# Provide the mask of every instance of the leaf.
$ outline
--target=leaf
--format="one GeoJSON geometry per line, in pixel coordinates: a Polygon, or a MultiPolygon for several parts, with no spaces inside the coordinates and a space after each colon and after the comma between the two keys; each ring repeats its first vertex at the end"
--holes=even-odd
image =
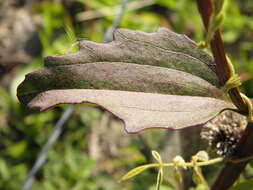
{"type": "Polygon", "coordinates": [[[222,100],[214,99],[214,98],[170,95],[166,95],[151,93],[133,92],[121,91],[81,89],[73,89],[71,90],[51,90],[38,94],[27,106],[41,110],[45,110],[62,103],[77,104],[88,102],[96,104],[108,110],[116,116],[124,121],[127,132],[131,133],[135,133],[148,128],[163,128],[178,129],[191,126],[200,125],[204,123],[222,110],[232,105],[222,100]]]}
{"type": "Polygon", "coordinates": [[[233,104],[224,99],[223,93],[219,88],[218,79],[214,71],[214,63],[212,58],[208,54],[203,51],[198,49],[195,43],[183,35],[179,35],[166,29],[162,28],[155,33],[147,33],[122,29],[117,30],[114,35],[114,41],[110,43],[97,43],[85,41],[80,42],[80,51],[76,53],[62,56],[53,56],[45,58],[45,67],[37,71],[28,74],[25,79],[18,88],[18,97],[21,102],[29,107],[44,110],[51,108],[59,104],[66,103],[74,104],[79,103],[93,103],[111,112],[125,123],[126,130],[130,133],[135,133],[148,128],[159,128],[178,129],[186,127],[201,125],[208,121],[224,109],[233,108],[233,104]]]}
{"type": "Polygon", "coordinates": [[[144,166],[140,166],[135,168],[130,171],[119,180],[119,182],[121,182],[131,178],[141,173],[147,169],[151,167],[151,165],[142,165],[144,166]]]}
{"type": "Polygon", "coordinates": [[[177,168],[179,164],[180,165],[184,168],[182,169],[187,169],[187,167],[185,165],[185,160],[182,158],[184,157],[182,157],[178,155],[173,158],[173,162],[175,166],[175,168],[177,168]]]}
{"type": "Polygon", "coordinates": [[[120,90],[129,91],[146,92],[168,94],[213,97],[222,98],[222,92],[206,81],[200,78],[190,74],[172,69],[143,65],[124,63],[118,63],[102,62],[100,63],[93,63],[69,65],[50,67],[46,67],[27,75],[25,81],[18,87],[18,96],[21,102],[27,103],[39,93],[47,90],[56,89],[99,89],[120,90]]]}
{"type": "Polygon", "coordinates": [[[182,176],[178,168],[174,168],[173,173],[175,179],[178,184],[182,184],[183,181],[182,176]]]}
{"type": "Polygon", "coordinates": [[[196,161],[205,162],[209,160],[209,156],[207,152],[202,150],[203,151],[200,151],[195,155],[196,159],[196,161]]]}
{"type": "Polygon", "coordinates": [[[109,43],[98,43],[87,41],[80,41],[80,51],[76,53],[63,56],[50,56],[45,59],[45,65],[48,66],[67,65],[91,63],[96,62],[119,62],[132,63],[146,65],[157,66],[169,68],[190,73],[204,79],[217,87],[219,82],[214,70],[214,66],[215,64],[213,60],[208,54],[203,51],[198,49],[196,43],[194,42],[184,35],[180,35],[164,28],[159,28],[156,33],[147,33],[139,31],[135,31],[124,29],[117,29],[114,33],[114,41],[109,43]]]}
{"type": "Polygon", "coordinates": [[[174,171],[173,172],[175,180],[180,184],[181,184],[183,179],[182,180],[182,175],[180,171],[179,170],[178,166],[179,164],[181,165],[183,169],[187,169],[187,167],[185,165],[185,161],[182,157],[177,155],[177,156],[173,158],[174,167],[174,171]]]}
{"type": "Polygon", "coordinates": [[[160,154],[156,151],[152,151],[152,155],[154,158],[158,163],[162,164],[162,160],[160,154]]]}
{"type": "Polygon", "coordinates": [[[193,171],[192,178],[193,181],[196,185],[205,184],[205,183],[202,176],[201,168],[197,167],[195,167],[193,171]]]}

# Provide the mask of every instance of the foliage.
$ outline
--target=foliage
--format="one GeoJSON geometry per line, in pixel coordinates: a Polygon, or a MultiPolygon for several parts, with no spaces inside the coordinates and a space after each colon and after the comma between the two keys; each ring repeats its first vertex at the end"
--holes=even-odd
{"type": "Polygon", "coordinates": [[[204,151],[199,151],[196,155],[192,156],[192,158],[190,162],[185,162],[183,158],[180,156],[176,156],[171,163],[163,163],[163,162],[159,153],[155,151],[152,151],[152,155],[157,162],[158,163],[153,163],[140,166],[133,169],[123,176],[120,180],[120,181],[124,181],[130,179],[146,170],[154,167],[158,168],[157,181],[156,190],[159,190],[162,185],[162,182],[164,177],[163,173],[163,169],[166,167],[174,167],[174,173],[175,177],[179,183],[182,183],[182,177],[180,172],[178,168],[180,167],[184,169],[193,168],[193,172],[192,177],[193,180],[196,185],[204,185],[207,189],[209,188],[203,176],[200,166],[204,166],[216,163],[223,161],[223,158],[217,158],[210,160],[209,161],[208,154],[204,151]]]}
{"type": "Polygon", "coordinates": [[[140,32],[123,29],[115,31],[114,36],[116,40],[108,44],[98,44],[87,41],[80,42],[80,51],[74,54],[62,56],[54,56],[46,57],[45,62],[46,67],[28,74],[25,79],[18,88],[17,95],[20,101],[32,108],[38,108],[42,111],[62,103],[82,103],[86,102],[96,104],[108,110],[124,121],[126,130],[130,133],[135,133],[147,128],[168,128],[177,129],[192,126],[201,125],[224,109],[233,108],[233,106],[225,99],[222,90],[217,89],[219,87],[216,75],[212,69],[213,60],[203,51],[199,50],[195,44],[185,36],[179,35],[161,27],[158,32],[149,34],[140,32]],[[175,117],[179,111],[180,113],[179,117],[175,117]],[[121,103],[126,100],[124,104],[121,103]]]}

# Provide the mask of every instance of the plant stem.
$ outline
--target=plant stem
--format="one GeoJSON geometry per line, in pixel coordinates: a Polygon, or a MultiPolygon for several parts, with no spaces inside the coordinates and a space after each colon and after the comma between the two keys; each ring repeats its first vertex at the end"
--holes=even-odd
{"type": "MultiPolygon", "coordinates": [[[[210,44],[211,48],[216,64],[216,72],[219,78],[221,86],[222,84],[223,86],[230,77],[229,69],[224,48],[223,42],[221,37],[221,33],[219,29],[217,29],[210,44]]],[[[248,161],[238,163],[234,163],[228,162],[224,167],[217,178],[213,185],[211,189],[214,190],[226,190],[233,185],[245,167],[248,161]]],[[[237,152],[235,156],[238,158],[245,157],[249,156],[253,154],[253,150],[252,146],[253,142],[253,124],[249,123],[237,147],[237,152]]],[[[197,0],[197,5],[203,21],[206,31],[208,28],[210,19],[213,9],[212,0],[197,0]]],[[[248,114],[247,107],[241,96],[238,88],[234,88],[229,91],[230,98],[233,102],[238,108],[241,111],[248,114]]]]}
{"type": "MultiPolygon", "coordinates": [[[[216,64],[216,72],[218,76],[220,81],[220,85],[223,86],[230,77],[230,71],[228,63],[225,52],[224,45],[222,40],[221,33],[219,29],[218,28],[215,32],[210,44],[211,48],[216,64]]],[[[213,9],[212,2],[211,0],[197,0],[197,3],[199,11],[202,17],[203,22],[206,30],[208,29],[210,18],[212,14],[213,9]]],[[[229,92],[230,97],[233,102],[240,110],[245,112],[246,114],[247,112],[247,106],[244,102],[241,96],[238,88],[232,88],[229,92]]]]}
{"type": "MultiPolygon", "coordinates": [[[[210,165],[218,163],[224,161],[224,158],[220,157],[217,157],[219,158],[215,158],[207,161],[202,162],[198,162],[195,164],[191,162],[181,163],[177,163],[177,166],[180,167],[191,167],[198,166],[198,167],[210,165]]],[[[153,164],[148,164],[140,166],[141,167],[145,166],[147,168],[153,168],[158,167],[156,168],[163,167],[173,167],[176,165],[173,163],[151,163],[153,164]]]]}
{"type": "MultiPolygon", "coordinates": [[[[206,161],[202,161],[198,162],[192,160],[191,162],[187,162],[177,163],[175,164],[174,162],[170,163],[165,163],[161,162],[157,163],[153,163],[140,166],[133,169],[123,176],[119,181],[123,181],[133,177],[134,176],[142,172],[147,169],[152,168],[159,168],[159,173],[165,167],[173,167],[178,168],[176,167],[181,167],[185,169],[192,167],[193,168],[210,165],[220,162],[224,161],[224,158],[220,157],[206,161]]],[[[203,178],[202,181],[206,181],[205,180],[202,175],[201,177],[203,178]]],[[[207,182],[206,185],[208,186],[207,182]]]]}

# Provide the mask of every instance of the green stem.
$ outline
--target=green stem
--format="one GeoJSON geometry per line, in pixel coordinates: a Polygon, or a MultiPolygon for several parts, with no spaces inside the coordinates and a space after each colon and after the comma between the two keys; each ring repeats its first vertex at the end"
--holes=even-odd
{"type": "MultiPolygon", "coordinates": [[[[195,164],[194,164],[191,162],[181,163],[177,163],[177,166],[180,167],[191,167],[198,166],[198,167],[210,165],[224,161],[224,158],[220,157],[217,157],[219,158],[215,158],[207,161],[202,162],[198,162],[195,164]]],[[[173,167],[176,165],[173,163],[154,163],[150,164],[142,165],[148,168],[163,167],[173,167]]]]}

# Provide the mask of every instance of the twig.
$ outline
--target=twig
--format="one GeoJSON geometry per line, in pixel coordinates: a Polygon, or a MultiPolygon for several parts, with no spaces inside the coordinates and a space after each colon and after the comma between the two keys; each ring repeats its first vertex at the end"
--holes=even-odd
{"type": "MultiPolygon", "coordinates": [[[[95,10],[87,11],[77,14],[77,20],[82,22],[83,21],[84,21],[101,18],[107,16],[112,16],[117,14],[121,8],[121,7],[119,4],[118,6],[112,7],[107,7],[99,10],[95,10]]],[[[138,0],[128,3],[128,5],[126,11],[132,11],[156,4],[154,0],[138,0]]]]}
{"type": "MultiPolygon", "coordinates": [[[[229,69],[227,60],[222,39],[220,29],[216,30],[213,38],[211,42],[211,48],[216,64],[216,71],[222,85],[224,85],[229,78],[229,69]]],[[[244,161],[246,162],[234,163],[228,162],[224,167],[217,178],[211,189],[214,190],[226,190],[233,185],[245,167],[248,161],[244,161]]],[[[249,123],[237,147],[237,152],[235,156],[238,158],[242,157],[246,157],[253,154],[253,150],[252,146],[253,142],[253,124],[249,123]]],[[[208,29],[210,19],[213,9],[211,0],[197,0],[197,5],[206,29],[208,29]]],[[[230,98],[238,108],[245,113],[247,113],[247,106],[240,95],[239,88],[234,88],[229,91],[230,98]]]]}
{"type": "Polygon", "coordinates": [[[120,11],[119,11],[114,20],[111,26],[107,31],[105,34],[104,39],[105,37],[104,42],[112,41],[113,39],[113,33],[115,29],[116,29],[120,22],[122,18],[127,6],[128,0],[122,0],[122,3],[120,11]]]}
{"type": "MultiPolygon", "coordinates": [[[[47,158],[48,154],[48,152],[55,143],[60,135],[63,129],[64,124],[67,122],[71,115],[73,111],[73,105],[69,105],[64,112],[56,124],[52,133],[47,142],[43,147],[41,151],[38,156],[37,160],[32,168],[29,172],[28,176],[26,179],[22,188],[22,190],[29,190],[32,184],[33,184],[34,178],[37,172],[38,172],[45,162],[47,158]]],[[[112,24],[112,25],[107,31],[104,36],[104,42],[108,42],[112,40],[113,31],[116,29],[119,24],[119,23],[123,16],[125,10],[127,6],[128,0],[122,0],[121,7],[121,9],[116,16],[112,24]]]]}
{"type": "Polygon", "coordinates": [[[31,189],[30,188],[34,180],[34,178],[36,174],[45,162],[48,155],[48,152],[49,150],[54,144],[57,140],[61,133],[63,129],[64,124],[67,122],[71,115],[73,111],[73,105],[71,105],[66,108],[66,109],[56,124],[54,129],[46,144],[43,147],[34,165],[30,171],[22,189],[25,190],[31,189]]]}

